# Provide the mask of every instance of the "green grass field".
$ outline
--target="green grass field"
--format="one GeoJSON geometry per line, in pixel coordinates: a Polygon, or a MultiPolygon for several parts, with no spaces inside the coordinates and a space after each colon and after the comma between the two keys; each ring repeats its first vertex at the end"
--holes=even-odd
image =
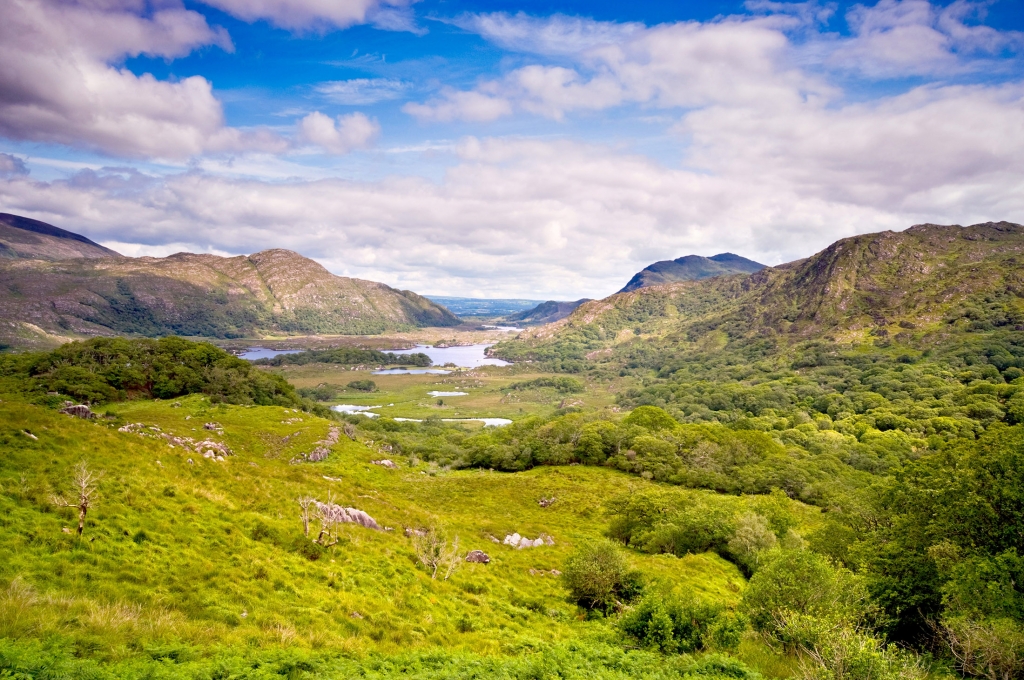
{"type": "MultiPolygon", "coordinates": [[[[214,405],[200,395],[173,401],[137,401],[111,405],[107,417],[90,423],[18,401],[0,401],[0,550],[6,557],[0,563],[0,638],[15,642],[7,658],[32,641],[56,645],[70,657],[110,666],[180,658],[195,663],[221,655],[309,654],[316,658],[417,655],[418,663],[435,652],[475,659],[508,658],[584,639],[622,651],[610,621],[583,617],[555,574],[575,546],[601,538],[607,527],[606,500],[653,484],[606,468],[543,467],[514,475],[483,470],[453,472],[400,460],[397,471],[373,465],[375,442],[341,438],[326,461],[292,463],[326,435],[332,422],[282,407],[214,405]],[[309,560],[296,499],[303,494],[361,509],[391,530],[378,531],[344,524],[338,544],[309,560]],[[493,558],[488,565],[464,563],[448,581],[432,580],[418,562],[405,528],[438,528],[464,550],[483,549],[493,558]],[[81,541],[73,532],[78,518],[72,510],[54,508],[50,495],[69,492],[72,467],[82,460],[102,475],[97,503],[89,513],[81,541]],[[235,453],[221,463],[168,444],[161,434],[221,441],[235,453]],[[555,545],[518,550],[491,541],[514,531],[526,536],[551,535],[555,545]],[[142,435],[116,429],[128,423],[142,423],[142,435]],[[549,508],[538,505],[542,496],[558,498],[549,508]],[[216,423],[223,432],[203,430],[204,423],[216,423]]],[[[629,559],[654,584],[736,606],[745,581],[735,566],[714,554],[678,556],[632,554],[629,559]]],[[[380,396],[395,400],[434,387],[434,376],[376,376],[384,379],[380,396]]],[[[772,676],[791,666],[749,639],[739,654],[772,676]]],[[[818,512],[796,504],[804,521],[813,524],[818,512]]],[[[482,388],[482,400],[497,396],[482,388]]]]}

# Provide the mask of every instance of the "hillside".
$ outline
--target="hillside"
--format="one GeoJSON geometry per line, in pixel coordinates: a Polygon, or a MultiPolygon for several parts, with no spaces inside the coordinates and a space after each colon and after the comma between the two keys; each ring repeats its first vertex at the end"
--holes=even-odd
{"type": "Polygon", "coordinates": [[[506,321],[531,325],[552,323],[566,317],[582,304],[592,300],[586,298],[575,301],[546,301],[533,308],[506,317],[506,321]]]}
{"type": "Polygon", "coordinates": [[[84,236],[70,232],[40,221],[6,213],[0,213],[0,258],[17,258],[51,260],[60,260],[80,258],[111,258],[121,257],[119,253],[99,245],[84,236]]]}
{"type": "Polygon", "coordinates": [[[656,262],[634,275],[620,293],[632,291],[644,287],[682,281],[697,280],[726,275],[752,273],[765,269],[764,265],[731,253],[722,253],[709,258],[695,255],[689,255],[673,260],[656,262]]]}
{"type": "Polygon", "coordinates": [[[1024,226],[1000,221],[969,226],[917,225],[903,232],[882,232],[843,239],[811,257],[744,276],[731,276],[645,287],[583,304],[566,319],[522,333],[518,339],[496,346],[495,353],[511,360],[550,355],[556,345],[574,337],[575,358],[598,358],[624,343],[645,342],[667,348],[685,342],[759,341],[767,338],[790,343],[818,338],[850,342],[892,339],[907,341],[935,334],[1004,329],[1024,331],[1024,226]],[[583,330],[588,340],[577,341],[583,330]]]}
{"type": "Polygon", "coordinates": [[[288,250],[272,249],[247,256],[225,257],[203,254],[180,253],[164,258],[115,258],[48,261],[17,259],[0,260],[0,338],[6,344],[53,344],[61,336],[132,334],[151,336],[172,334],[213,337],[249,337],[265,333],[377,334],[390,329],[417,326],[455,326],[461,321],[446,309],[410,291],[401,291],[380,283],[336,276],[314,261],[288,250]]]}

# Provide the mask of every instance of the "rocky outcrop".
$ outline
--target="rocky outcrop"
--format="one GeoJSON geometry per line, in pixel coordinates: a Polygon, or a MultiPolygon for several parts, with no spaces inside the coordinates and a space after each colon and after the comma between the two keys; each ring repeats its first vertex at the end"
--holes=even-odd
{"type": "Polygon", "coordinates": [[[472,550],[467,555],[465,559],[467,562],[487,564],[490,562],[490,557],[482,551],[478,550],[472,550]]]}
{"type": "Polygon", "coordinates": [[[315,506],[319,514],[323,517],[333,522],[342,523],[351,523],[375,530],[381,530],[381,528],[375,520],[365,512],[351,507],[343,507],[338,505],[315,502],[315,506]]]}

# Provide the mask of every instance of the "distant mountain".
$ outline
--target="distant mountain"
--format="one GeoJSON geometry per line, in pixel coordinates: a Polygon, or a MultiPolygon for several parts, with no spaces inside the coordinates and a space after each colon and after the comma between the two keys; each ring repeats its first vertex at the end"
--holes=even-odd
{"type": "Polygon", "coordinates": [[[636,274],[620,292],[628,292],[639,288],[673,282],[702,279],[725,275],[753,273],[765,268],[764,265],[731,253],[722,253],[709,258],[696,255],[689,255],[673,260],[656,262],[636,274]]]}
{"type": "Polygon", "coordinates": [[[165,258],[135,258],[95,254],[107,250],[75,235],[52,227],[59,235],[41,234],[56,241],[81,245],[73,259],[26,259],[22,256],[0,258],[0,343],[18,346],[45,346],[73,336],[129,334],[155,336],[171,334],[214,337],[249,337],[267,334],[375,334],[417,326],[456,326],[462,321],[448,310],[411,291],[398,290],[381,283],[333,275],[316,262],[289,250],[273,249],[246,256],[226,257],[204,254],[179,253],[165,258]]]}
{"type": "Polygon", "coordinates": [[[506,321],[530,325],[543,324],[554,322],[566,317],[582,304],[592,300],[585,298],[575,301],[546,301],[531,309],[515,314],[506,317],[506,321]]]}
{"type": "Polygon", "coordinates": [[[517,313],[533,308],[542,301],[525,299],[488,299],[429,295],[428,298],[460,316],[477,316],[494,317],[517,313]]]}
{"type": "Polygon", "coordinates": [[[83,236],[37,220],[6,213],[0,213],[0,258],[16,258],[50,260],[60,260],[80,258],[100,258],[121,257],[119,253],[104,247],[83,236]]]}

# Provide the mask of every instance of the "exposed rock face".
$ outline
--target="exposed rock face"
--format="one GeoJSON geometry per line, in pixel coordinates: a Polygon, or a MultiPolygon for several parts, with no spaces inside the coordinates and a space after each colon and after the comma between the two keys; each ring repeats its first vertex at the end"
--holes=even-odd
{"type": "Polygon", "coordinates": [[[467,562],[486,564],[490,562],[490,557],[482,551],[478,550],[472,550],[467,554],[466,559],[467,562]]]}
{"type": "Polygon", "coordinates": [[[373,518],[363,511],[349,507],[343,507],[333,504],[327,504],[316,502],[315,505],[317,510],[322,516],[326,517],[335,522],[346,523],[352,523],[375,530],[381,530],[381,528],[373,518]]]}
{"type": "Polygon", "coordinates": [[[6,332],[0,323],[0,340],[24,345],[18,332],[58,336],[133,334],[153,336],[170,334],[213,337],[253,336],[264,332],[361,334],[378,333],[404,326],[455,326],[462,322],[452,312],[412,292],[394,289],[385,284],[333,275],[316,262],[289,250],[273,249],[246,256],[225,257],[203,254],[180,253],[164,258],[124,258],[68,231],[68,237],[55,237],[0,225],[0,254],[0,291],[16,291],[16,295],[0,294],[0,320],[33,328],[6,332]],[[80,248],[101,248],[88,259],[79,251],[49,251],[68,259],[24,259],[10,238],[4,241],[4,229],[28,239],[48,238],[80,248]]]}

